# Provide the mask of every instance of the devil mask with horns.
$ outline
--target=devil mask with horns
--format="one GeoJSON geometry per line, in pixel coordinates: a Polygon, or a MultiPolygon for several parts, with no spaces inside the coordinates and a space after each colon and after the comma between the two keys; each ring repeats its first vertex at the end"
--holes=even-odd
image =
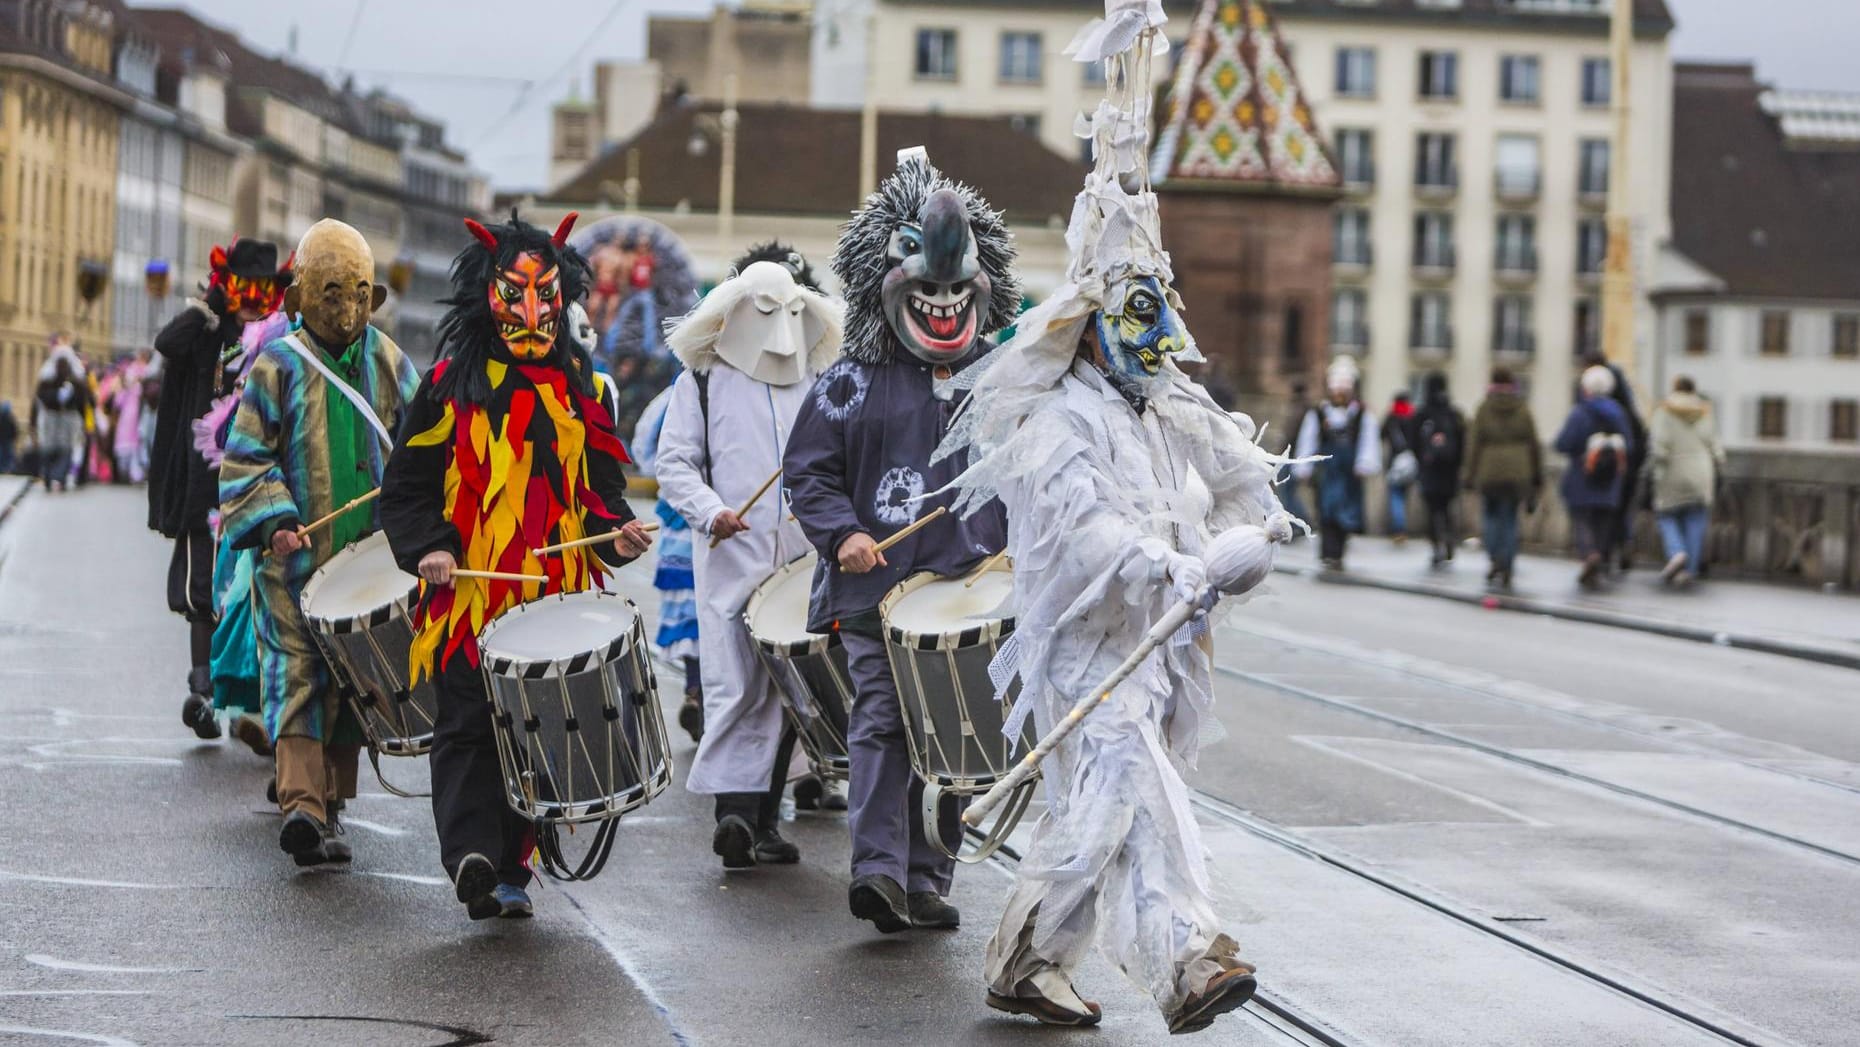
{"type": "Polygon", "coordinates": [[[569,306],[586,295],[591,277],[586,261],[566,242],[578,215],[569,213],[552,235],[519,219],[513,210],[509,223],[487,226],[469,218],[464,223],[474,239],[452,263],[452,295],[445,302],[450,308],[438,327],[445,356],[454,362],[447,370],[441,394],[484,404],[491,394],[484,366],[493,361],[508,364],[555,364],[585,385],[592,382],[592,365],[570,331],[569,306]]]}

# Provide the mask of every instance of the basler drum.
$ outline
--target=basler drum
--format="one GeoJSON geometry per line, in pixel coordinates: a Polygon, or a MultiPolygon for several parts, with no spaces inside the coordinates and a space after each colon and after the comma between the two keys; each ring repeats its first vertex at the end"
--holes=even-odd
{"type": "Polygon", "coordinates": [[[415,633],[411,614],[419,579],[398,569],[384,533],[377,532],[338,552],[309,579],[300,595],[300,607],[307,625],[318,640],[354,706],[365,734],[376,751],[393,756],[418,756],[429,752],[436,717],[436,698],[431,680],[410,688],[409,656],[415,633]]]}
{"type": "Polygon", "coordinates": [[[825,780],[848,780],[847,722],[853,696],[846,654],[838,636],[817,634],[806,631],[812,577],[818,556],[811,552],[781,568],[753,592],[745,607],[744,618],[758,653],[784,696],[786,713],[816,773],[825,780]]]}
{"type": "Polygon", "coordinates": [[[537,825],[545,870],[562,879],[587,879],[598,873],[612,846],[614,820],[657,797],[672,780],[673,765],[640,615],[629,599],[610,593],[593,590],[547,597],[509,609],[483,628],[479,642],[509,805],[537,825]],[[561,854],[555,828],[602,821],[585,859],[573,870],[561,854]]]}
{"type": "MultiPolygon", "coordinates": [[[[948,853],[935,828],[937,807],[944,793],[966,796],[983,793],[1013,766],[1015,749],[1030,749],[1037,740],[1024,728],[1018,743],[1002,734],[1020,685],[1016,679],[1000,701],[989,670],[998,649],[1013,633],[1012,571],[999,566],[976,576],[946,578],[927,573],[916,574],[895,587],[880,604],[886,645],[902,706],[914,769],[924,783],[925,836],[932,844],[948,853]]],[[[958,856],[967,861],[979,861],[997,848],[1019,820],[1030,801],[1035,783],[1032,779],[1008,803],[977,854],[958,856]]]]}

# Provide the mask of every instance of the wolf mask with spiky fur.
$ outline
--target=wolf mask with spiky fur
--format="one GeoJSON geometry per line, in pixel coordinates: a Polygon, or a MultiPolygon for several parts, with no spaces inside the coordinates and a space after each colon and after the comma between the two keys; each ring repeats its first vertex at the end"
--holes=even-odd
{"type": "Polygon", "coordinates": [[[947,179],[922,154],[908,155],[845,225],[830,263],[842,286],[846,304],[844,352],[870,365],[891,362],[901,348],[926,363],[947,364],[963,360],[988,334],[1010,325],[1018,313],[1022,293],[1012,268],[1016,257],[1013,241],[1001,217],[973,189],[947,179]]]}

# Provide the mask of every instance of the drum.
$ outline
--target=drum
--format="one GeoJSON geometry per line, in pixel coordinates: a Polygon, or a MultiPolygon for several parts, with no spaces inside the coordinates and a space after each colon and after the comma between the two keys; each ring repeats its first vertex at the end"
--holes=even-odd
{"type": "Polygon", "coordinates": [[[630,600],[611,593],[593,590],[547,597],[509,609],[483,628],[479,641],[509,805],[541,827],[610,820],[649,802],[667,787],[673,775],[670,747],[649,661],[641,616],[630,600]]]}
{"type": "Polygon", "coordinates": [[[415,602],[418,579],[399,570],[384,533],[377,532],[338,552],[309,579],[300,595],[300,607],[307,625],[322,647],[341,685],[349,695],[367,738],[377,752],[398,756],[418,756],[429,752],[438,707],[431,679],[410,688],[410,652],[415,633],[410,609],[415,602]]]}
{"type": "MultiPolygon", "coordinates": [[[[903,709],[914,769],[927,784],[962,796],[986,791],[1013,763],[1014,744],[1002,731],[1020,686],[1017,679],[1000,702],[988,670],[998,648],[1013,632],[1011,571],[1000,568],[969,578],[945,578],[926,573],[914,575],[895,587],[880,604],[886,644],[903,709]]],[[[1021,749],[1030,749],[1037,739],[1023,730],[1021,749]]]]}
{"type": "Polygon", "coordinates": [[[783,693],[785,711],[816,773],[825,780],[848,780],[850,763],[847,753],[847,724],[853,698],[847,656],[838,636],[811,633],[806,630],[811,584],[818,556],[811,552],[779,569],[752,593],[743,614],[758,654],[783,693]]]}

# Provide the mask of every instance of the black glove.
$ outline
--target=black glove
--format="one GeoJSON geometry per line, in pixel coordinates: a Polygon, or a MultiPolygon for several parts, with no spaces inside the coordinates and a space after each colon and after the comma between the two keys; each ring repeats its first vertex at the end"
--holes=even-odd
{"type": "Polygon", "coordinates": [[[216,284],[208,289],[202,300],[205,305],[216,315],[224,318],[227,314],[227,305],[226,294],[223,286],[216,284]]]}

